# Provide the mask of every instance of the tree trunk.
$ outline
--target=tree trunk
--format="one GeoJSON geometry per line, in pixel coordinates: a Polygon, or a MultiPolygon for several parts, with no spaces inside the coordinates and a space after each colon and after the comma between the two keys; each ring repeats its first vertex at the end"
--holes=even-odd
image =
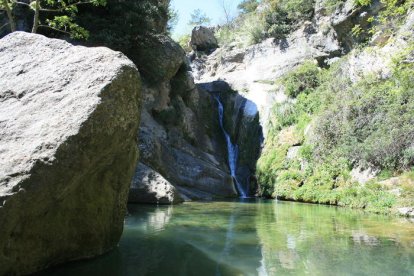
{"type": "Polygon", "coordinates": [[[37,33],[37,31],[39,24],[39,18],[40,4],[40,0],[36,0],[35,9],[34,20],[33,24],[32,33],[37,33]]]}
{"type": "Polygon", "coordinates": [[[17,31],[16,30],[16,26],[12,12],[11,6],[10,5],[8,1],[9,0],[2,0],[2,2],[7,14],[10,26],[11,32],[17,31]]]}

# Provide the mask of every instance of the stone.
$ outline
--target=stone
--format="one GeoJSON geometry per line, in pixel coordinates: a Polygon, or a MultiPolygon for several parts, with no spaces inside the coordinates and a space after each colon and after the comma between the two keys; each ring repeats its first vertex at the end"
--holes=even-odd
{"type": "Polygon", "coordinates": [[[303,146],[296,146],[289,148],[288,153],[287,151],[286,159],[289,160],[293,160],[298,158],[299,156],[300,151],[302,147],[303,146]]]}
{"type": "Polygon", "coordinates": [[[131,203],[139,203],[162,204],[175,204],[183,202],[183,201],[175,187],[161,175],[147,166],[141,163],[140,162],[137,166],[134,178],[133,179],[131,185],[128,202],[131,203]]]}
{"type": "Polygon", "coordinates": [[[50,266],[69,261],[97,256],[115,248],[122,233],[129,187],[138,155],[136,141],[139,119],[140,76],[135,65],[122,54],[105,48],[89,48],[72,45],[64,41],[28,33],[16,32],[0,39],[0,275],[28,274],[50,266]]]}
{"type": "Polygon", "coordinates": [[[414,207],[403,207],[398,209],[398,213],[402,216],[409,217],[414,217],[414,207]]]}
{"type": "Polygon", "coordinates": [[[351,170],[351,177],[352,181],[356,182],[363,185],[367,183],[369,181],[373,179],[377,176],[380,171],[379,169],[371,168],[369,168],[365,169],[359,166],[355,167],[351,170]]]}
{"type": "Polygon", "coordinates": [[[143,85],[144,102],[142,111],[139,135],[139,147],[141,154],[140,162],[155,171],[178,190],[182,199],[189,200],[200,199],[204,200],[237,196],[227,166],[227,153],[224,138],[218,123],[218,113],[216,103],[208,92],[196,88],[191,74],[181,68],[174,77],[167,81],[156,85],[143,85]]]}
{"type": "Polygon", "coordinates": [[[191,37],[190,44],[193,49],[197,51],[207,51],[218,48],[218,43],[216,38],[215,38],[213,30],[209,28],[202,26],[197,26],[193,28],[191,37]]]}
{"type": "Polygon", "coordinates": [[[237,152],[236,176],[239,184],[245,191],[249,191],[253,195],[256,191],[256,183],[254,175],[256,170],[256,162],[259,157],[263,140],[263,136],[262,127],[259,122],[259,114],[257,106],[254,102],[249,100],[232,90],[229,84],[223,81],[215,81],[210,83],[199,83],[198,87],[207,91],[211,94],[218,96],[223,105],[224,113],[223,121],[224,128],[229,135],[233,144],[236,144],[238,149],[237,152]]]}
{"type": "Polygon", "coordinates": [[[169,80],[173,78],[181,67],[186,67],[186,58],[185,51],[181,48],[179,44],[174,41],[169,37],[165,35],[147,35],[137,42],[137,44],[133,51],[129,51],[128,56],[138,67],[141,73],[146,80],[154,84],[169,80]]]}

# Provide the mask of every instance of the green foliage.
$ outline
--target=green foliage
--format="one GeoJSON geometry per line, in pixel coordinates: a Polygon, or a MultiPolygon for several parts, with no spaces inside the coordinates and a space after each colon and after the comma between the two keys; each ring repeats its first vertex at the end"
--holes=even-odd
{"type": "Polygon", "coordinates": [[[292,29],[293,25],[292,21],[288,18],[288,15],[286,11],[277,6],[273,9],[267,13],[265,15],[265,27],[266,35],[269,37],[273,37],[277,39],[281,39],[286,37],[287,33],[288,35],[292,29]]]}
{"type": "Polygon", "coordinates": [[[263,150],[264,154],[258,161],[257,172],[259,183],[264,187],[261,191],[263,196],[271,196],[284,199],[361,208],[378,213],[389,213],[395,205],[402,206],[412,206],[414,195],[414,173],[407,173],[399,177],[403,196],[397,199],[395,195],[387,191],[387,187],[374,181],[363,185],[354,182],[350,175],[350,170],[357,165],[367,168],[372,167],[378,168],[382,171],[377,181],[382,181],[396,175],[400,172],[414,167],[414,104],[414,66],[411,60],[414,52],[414,44],[399,54],[395,54],[393,71],[389,78],[367,77],[356,83],[349,81],[347,66],[340,62],[335,63],[330,69],[321,69],[311,62],[306,62],[284,77],[279,83],[285,86],[287,93],[295,98],[283,103],[275,103],[271,116],[266,144],[263,150]],[[282,141],[281,133],[292,127],[299,133],[307,133],[297,156],[288,158],[287,152],[292,145],[282,141]],[[311,121],[312,126],[310,132],[308,126],[311,121]]]}
{"type": "Polygon", "coordinates": [[[311,61],[307,61],[296,69],[285,76],[281,81],[285,88],[287,95],[295,99],[300,93],[304,93],[308,94],[312,92],[315,88],[319,86],[320,82],[319,79],[319,75],[320,69],[315,63],[311,61]]]}
{"type": "Polygon", "coordinates": [[[366,78],[358,83],[336,93],[325,110],[319,115],[317,127],[318,139],[316,150],[318,156],[324,156],[326,152],[337,150],[343,153],[350,160],[357,160],[365,166],[374,166],[378,168],[395,170],[408,168],[414,164],[414,156],[412,152],[412,142],[414,138],[414,130],[412,126],[414,122],[414,78],[414,71],[413,64],[397,63],[392,77],[386,80],[381,80],[374,78],[366,78]]]}
{"type": "Polygon", "coordinates": [[[173,30],[176,26],[178,24],[179,18],[178,10],[175,10],[175,9],[171,7],[171,3],[170,6],[168,10],[168,16],[167,31],[170,35],[171,34],[173,30]]]}
{"type": "Polygon", "coordinates": [[[313,0],[280,0],[279,3],[280,9],[286,12],[289,19],[294,22],[298,22],[304,20],[308,20],[312,18],[314,9],[315,1],[313,0]]]}
{"type": "MultiPolygon", "coordinates": [[[[79,5],[88,4],[95,6],[106,6],[106,0],[85,0],[81,1],[75,0],[58,1],[50,0],[39,0],[40,8],[39,12],[44,12],[46,13],[52,11],[57,14],[48,19],[48,16],[44,17],[44,22],[47,24],[42,24],[42,21],[39,20],[39,28],[49,28],[55,31],[61,32],[67,34],[72,38],[77,39],[87,39],[89,36],[89,32],[78,24],[76,23],[76,19],[79,5]]],[[[32,1],[31,4],[32,9],[35,10],[36,8],[36,1],[32,1]]]]}
{"type": "Polygon", "coordinates": [[[188,21],[188,25],[193,26],[202,25],[206,25],[210,24],[211,20],[204,12],[199,9],[195,9],[191,15],[191,18],[189,22],[188,21]]]}
{"type": "Polygon", "coordinates": [[[327,12],[327,13],[331,14],[342,5],[347,1],[345,0],[325,0],[323,3],[324,6],[327,12]]]}
{"type": "Polygon", "coordinates": [[[237,7],[241,12],[247,14],[245,13],[250,13],[256,11],[257,8],[259,4],[259,1],[257,0],[243,0],[237,7]]]}
{"type": "Polygon", "coordinates": [[[120,51],[128,55],[132,52],[136,52],[134,49],[151,33],[167,33],[167,23],[169,19],[169,12],[168,5],[162,5],[160,1],[148,0],[126,0],[122,1],[114,0],[108,0],[105,7],[89,7],[84,6],[79,11],[76,22],[81,26],[83,26],[90,32],[90,36],[88,40],[88,45],[99,46],[103,45],[115,50],[120,51]]]}
{"type": "Polygon", "coordinates": [[[243,13],[232,22],[219,29],[216,35],[221,45],[232,43],[242,47],[258,43],[267,38],[272,37],[278,39],[283,39],[292,31],[299,26],[302,21],[311,19],[314,8],[314,0],[266,0],[262,1],[265,8],[258,11],[257,9],[259,1],[251,0],[245,0],[238,7],[243,13]]]}
{"type": "Polygon", "coordinates": [[[311,19],[313,15],[314,5],[314,0],[281,0],[277,1],[273,0],[268,0],[266,1],[270,8],[265,12],[264,16],[266,24],[265,31],[269,37],[273,37],[278,39],[282,39],[296,27],[302,21],[311,19]]]}
{"type": "Polygon", "coordinates": [[[358,38],[359,37],[360,37],[363,32],[364,34],[364,29],[362,29],[362,27],[358,24],[356,25],[352,28],[351,32],[353,36],[358,38]]]}
{"type": "Polygon", "coordinates": [[[367,6],[371,5],[372,1],[373,0],[355,0],[355,3],[360,6],[367,6]]]}
{"type": "MultiPolygon", "coordinates": [[[[414,0],[381,0],[383,7],[378,16],[369,18],[368,22],[372,23],[373,25],[372,29],[368,30],[362,30],[360,26],[356,25],[352,31],[354,36],[358,36],[364,31],[365,31],[371,34],[379,32],[386,34],[392,35],[396,29],[402,22],[409,9],[412,8],[414,4],[414,0]]],[[[355,3],[360,6],[368,6],[372,4],[372,0],[355,0],[355,3]]]]}
{"type": "Polygon", "coordinates": [[[189,43],[191,38],[189,34],[185,34],[185,35],[180,36],[177,41],[182,48],[187,52],[191,52],[192,49],[191,48],[189,45],[189,43]]]}
{"type": "MultiPolygon", "coordinates": [[[[87,39],[89,36],[89,32],[84,28],[79,25],[76,21],[78,10],[81,5],[102,6],[106,6],[106,0],[62,0],[58,1],[52,0],[39,0],[31,1],[28,3],[22,1],[8,0],[2,0],[0,9],[8,8],[12,9],[12,13],[15,15],[26,16],[25,14],[13,13],[13,9],[17,8],[20,5],[28,6],[33,12],[33,25],[32,32],[37,33],[39,28],[66,34],[75,39],[87,39]]],[[[15,18],[9,17],[9,25],[11,26],[15,24],[14,20],[24,20],[24,18],[15,18]]],[[[10,30],[14,31],[13,28],[10,30]]]]}
{"type": "Polygon", "coordinates": [[[238,47],[245,47],[251,45],[256,44],[260,42],[265,38],[264,29],[264,23],[262,19],[255,13],[251,13],[247,14],[244,14],[235,19],[231,24],[227,24],[219,28],[216,32],[216,36],[220,45],[227,45],[231,43],[235,43],[238,47]]]}

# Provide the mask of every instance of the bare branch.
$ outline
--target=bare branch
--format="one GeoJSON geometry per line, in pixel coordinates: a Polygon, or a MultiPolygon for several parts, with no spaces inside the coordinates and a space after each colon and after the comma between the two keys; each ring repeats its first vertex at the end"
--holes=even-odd
{"type": "Polygon", "coordinates": [[[3,0],[2,3],[4,8],[5,8],[10,25],[11,32],[17,31],[16,30],[16,26],[13,15],[11,8],[8,1],[7,0],[3,0]]]}
{"type": "Polygon", "coordinates": [[[14,2],[15,4],[24,5],[29,7],[31,6],[27,3],[23,2],[14,2]]]}
{"type": "Polygon", "coordinates": [[[33,25],[32,29],[32,33],[37,33],[37,30],[40,23],[39,21],[40,7],[40,2],[41,1],[37,0],[35,4],[35,11],[33,25]]]}
{"type": "Polygon", "coordinates": [[[4,24],[4,25],[0,27],[0,30],[4,28],[10,24],[8,23],[4,24]]]}
{"type": "Polygon", "coordinates": [[[66,31],[56,28],[46,25],[39,25],[38,27],[48,28],[49,29],[63,33],[70,35],[70,33],[66,31]]]}

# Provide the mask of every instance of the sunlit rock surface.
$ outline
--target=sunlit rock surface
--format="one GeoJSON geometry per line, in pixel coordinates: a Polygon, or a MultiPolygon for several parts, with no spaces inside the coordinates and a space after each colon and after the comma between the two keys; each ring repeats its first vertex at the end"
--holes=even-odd
{"type": "Polygon", "coordinates": [[[26,274],[56,264],[75,259],[88,258],[104,253],[116,246],[122,233],[128,190],[137,158],[136,136],[139,120],[140,77],[134,64],[123,55],[105,48],[90,48],[73,46],[61,40],[49,39],[44,36],[17,32],[0,39],[0,275],[26,274]]]}

